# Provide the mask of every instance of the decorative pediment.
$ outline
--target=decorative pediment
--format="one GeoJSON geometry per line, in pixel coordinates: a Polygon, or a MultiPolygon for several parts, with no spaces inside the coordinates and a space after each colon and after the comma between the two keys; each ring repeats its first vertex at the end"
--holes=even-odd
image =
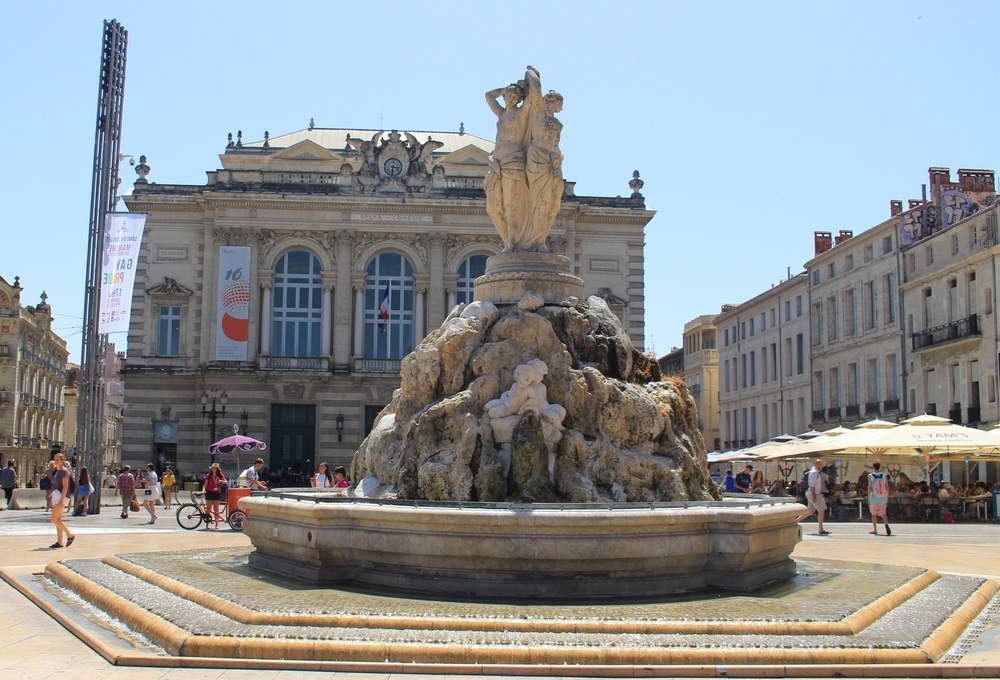
{"type": "Polygon", "coordinates": [[[442,158],[438,163],[442,165],[463,165],[467,164],[476,165],[488,165],[489,161],[489,154],[480,147],[470,144],[455,151],[442,158]]]}
{"type": "Polygon", "coordinates": [[[340,154],[332,151],[321,146],[315,142],[307,139],[287,148],[279,150],[268,156],[272,160],[318,161],[342,161],[344,157],[340,154]]]}

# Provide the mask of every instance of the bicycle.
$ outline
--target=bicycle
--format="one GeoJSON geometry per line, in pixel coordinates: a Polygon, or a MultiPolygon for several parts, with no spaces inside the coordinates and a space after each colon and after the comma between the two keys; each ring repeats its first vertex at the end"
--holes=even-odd
{"type": "MultiPolygon", "coordinates": [[[[190,530],[198,529],[204,522],[206,528],[215,521],[204,498],[204,492],[191,492],[191,502],[183,504],[177,509],[176,518],[178,523],[183,529],[190,530]]],[[[242,531],[244,522],[248,514],[240,509],[227,511],[228,506],[222,506],[220,518],[227,523],[234,531],[242,531]]]]}

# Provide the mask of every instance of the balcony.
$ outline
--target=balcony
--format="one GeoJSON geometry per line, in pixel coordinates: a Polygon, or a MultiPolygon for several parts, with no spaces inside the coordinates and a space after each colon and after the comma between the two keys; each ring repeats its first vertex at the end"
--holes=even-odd
{"type": "Polygon", "coordinates": [[[968,338],[973,337],[978,337],[982,335],[977,314],[973,314],[968,317],[916,333],[911,336],[913,351],[918,351],[968,338]]]}
{"type": "Polygon", "coordinates": [[[867,402],[864,408],[864,412],[866,416],[877,416],[880,412],[879,404],[878,400],[873,402],[867,402]]]}
{"type": "Polygon", "coordinates": [[[259,370],[275,370],[298,371],[321,372],[328,372],[330,367],[330,357],[282,357],[263,355],[258,358],[259,370]]]}
{"type": "Polygon", "coordinates": [[[401,369],[401,359],[380,359],[356,358],[354,361],[354,372],[363,373],[399,373],[401,369]]]}
{"type": "Polygon", "coordinates": [[[850,404],[846,406],[846,418],[856,418],[860,416],[860,406],[857,404],[850,405],[850,404]]]}

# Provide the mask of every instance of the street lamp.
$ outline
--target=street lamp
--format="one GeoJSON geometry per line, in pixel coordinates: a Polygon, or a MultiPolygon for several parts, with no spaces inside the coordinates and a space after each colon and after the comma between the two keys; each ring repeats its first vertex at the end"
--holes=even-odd
{"type": "Polygon", "coordinates": [[[248,425],[249,415],[246,409],[242,409],[240,415],[240,429],[243,435],[249,436],[248,431],[248,425]]]}
{"type": "MultiPolygon", "coordinates": [[[[225,416],[228,399],[228,394],[224,391],[220,391],[217,387],[212,389],[211,393],[205,392],[201,395],[202,412],[203,418],[207,418],[210,428],[211,443],[216,442],[216,425],[218,416],[225,416]],[[221,410],[217,410],[217,399],[221,405],[221,410]],[[211,401],[211,409],[207,408],[210,399],[211,401]]],[[[216,455],[214,451],[211,452],[211,463],[216,463],[216,455]]]]}

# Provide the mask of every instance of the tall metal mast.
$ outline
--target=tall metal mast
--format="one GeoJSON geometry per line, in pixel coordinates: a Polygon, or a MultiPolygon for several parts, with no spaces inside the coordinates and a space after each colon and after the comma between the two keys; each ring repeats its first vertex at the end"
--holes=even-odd
{"type": "Polygon", "coordinates": [[[92,494],[88,512],[95,513],[100,511],[101,472],[105,447],[105,355],[107,347],[107,335],[98,334],[105,214],[114,209],[119,181],[118,172],[127,47],[127,31],[116,20],[104,21],[104,29],[98,97],[87,262],[87,274],[82,342],[77,431],[78,462],[85,464],[93,476],[98,493],[92,494]]]}

